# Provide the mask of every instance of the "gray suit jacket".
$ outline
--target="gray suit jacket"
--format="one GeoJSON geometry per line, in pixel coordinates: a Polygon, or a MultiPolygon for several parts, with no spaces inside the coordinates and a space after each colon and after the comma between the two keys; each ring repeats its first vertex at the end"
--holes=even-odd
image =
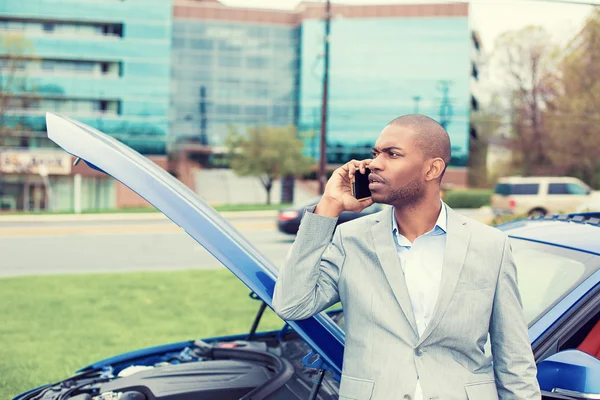
{"type": "Polygon", "coordinates": [[[346,339],[340,399],[412,399],[419,376],[425,399],[487,400],[492,399],[537,399],[541,398],[518,287],[516,269],[506,234],[499,230],[461,216],[448,207],[447,235],[441,285],[433,317],[422,336],[418,337],[415,320],[392,233],[392,207],[386,207],[383,211],[334,227],[337,220],[313,214],[309,208],[305,213],[296,239],[284,266],[280,270],[273,301],[274,309],[283,319],[292,320],[304,319],[322,311],[341,300],[344,310],[346,339]],[[493,361],[483,350],[490,333],[493,361]]]}

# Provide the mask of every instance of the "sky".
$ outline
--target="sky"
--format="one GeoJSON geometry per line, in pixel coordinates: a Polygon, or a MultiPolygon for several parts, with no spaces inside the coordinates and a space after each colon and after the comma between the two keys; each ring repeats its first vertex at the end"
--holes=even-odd
{"type": "MultiPolygon", "coordinates": [[[[558,44],[564,44],[577,33],[592,10],[592,6],[569,4],[554,3],[549,0],[545,1],[521,0],[471,0],[470,4],[471,26],[479,32],[485,49],[492,49],[495,38],[500,34],[508,30],[514,30],[531,25],[538,25],[547,29],[558,44]]],[[[219,0],[224,4],[231,6],[261,8],[286,9],[291,10],[298,4],[299,0],[219,0]]],[[[445,3],[443,0],[348,0],[332,0],[332,3],[355,4],[404,4],[427,3],[445,3]]],[[[600,1],[587,0],[596,3],[600,5],[600,1]]],[[[316,0],[321,2],[325,0],[316,0]]]]}

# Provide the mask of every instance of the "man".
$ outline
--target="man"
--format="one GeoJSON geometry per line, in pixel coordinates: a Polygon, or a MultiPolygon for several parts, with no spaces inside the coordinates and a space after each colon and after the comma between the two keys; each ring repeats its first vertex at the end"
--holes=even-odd
{"type": "Polygon", "coordinates": [[[373,149],[373,159],[349,162],[335,171],[326,186],[325,192],[316,208],[306,210],[296,239],[276,284],[273,303],[275,311],[284,319],[293,320],[308,318],[341,300],[344,310],[346,339],[340,399],[470,399],[541,399],[518,287],[516,270],[507,236],[501,231],[461,216],[440,200],[440,183],[450,159],[450,141],[447,133],[436,121],[421,115],[407,115],[393,120],[381,133],[373,149]],[[371,171],[369,178],[372,198],[360,202],[351,195],[351,180],[357,171],[364,172],[367,166],[371,171]],[[384,211],[346,223],[335,228],[336,219],[342,211],[360,211],[374,203],[390,204],[384,211]],[[483,350],[489,333],[494,362],[483,350]]]}

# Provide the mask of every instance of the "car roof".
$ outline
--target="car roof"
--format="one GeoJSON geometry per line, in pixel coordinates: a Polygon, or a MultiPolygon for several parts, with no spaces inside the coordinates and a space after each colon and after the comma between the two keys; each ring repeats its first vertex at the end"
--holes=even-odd
{"type": "Polygon", "coordinates": [[[600,213],[581,213],[579,214],[557,215],[552,215],[539,218],[535,218],[515,221],[498,226],[498,228],[506,232],[510,237],[532,241],[575,250],[593,254],[600,255],[600,213]]]}

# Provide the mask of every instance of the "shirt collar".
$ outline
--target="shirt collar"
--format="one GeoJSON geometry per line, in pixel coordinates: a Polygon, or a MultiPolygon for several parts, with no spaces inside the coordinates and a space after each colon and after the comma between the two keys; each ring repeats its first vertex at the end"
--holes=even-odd
{"type": "MultiPolygon", "coordinates": [[[[447,212],[446,205],[441,199],[441,209],[437,219],[436,224],[433,229],[429,232],[427,234],[434,231],[439,227],[445,234],[447,231],[447,212]]],[[[395,216],[395,212],[392,212],[393,226],[393,234],[396,235],[399,231],[397,223],[395,216]]]]}

